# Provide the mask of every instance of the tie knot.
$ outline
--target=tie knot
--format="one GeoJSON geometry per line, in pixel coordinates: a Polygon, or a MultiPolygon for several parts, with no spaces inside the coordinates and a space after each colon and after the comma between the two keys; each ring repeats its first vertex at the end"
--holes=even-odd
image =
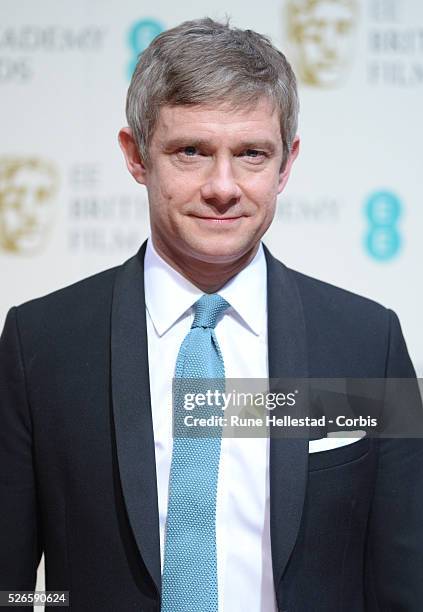
{"type": "Polygon", "coordinates": [[[220,315],[230,306],[228,302],[218,294],[204,294],[194,305],[195,316],[191,328],[201,327],[206,328],[214,328],[220,315]]]}

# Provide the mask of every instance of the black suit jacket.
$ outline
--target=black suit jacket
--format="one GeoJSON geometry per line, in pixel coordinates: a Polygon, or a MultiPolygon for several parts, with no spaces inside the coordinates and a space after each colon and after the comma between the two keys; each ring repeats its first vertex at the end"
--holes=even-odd
{"type": "MultiPolygon", "coordinates": [[[[33,589],[40,556],[45,553],[47,590],[69,590],[72,611],[159,611],[161,586],[158,511],[148,363],[143,278],[144,245],[138,254],[122,265],[10,310],[1,339],[0,360],[0,590],[33,589]]],[[[291,612],[421,612],[423,604],[423,448],[422,440],[378,440],[366,438],[345,447],[309,455],[307,439],[270,439],[270,518],[274,582],[279,609],[291,612]]],[[[396,315],[373,302],[292,271],[266,252],[268,272],[268,344],[270,377],[414,377],[414,373],[396,315]]]]}

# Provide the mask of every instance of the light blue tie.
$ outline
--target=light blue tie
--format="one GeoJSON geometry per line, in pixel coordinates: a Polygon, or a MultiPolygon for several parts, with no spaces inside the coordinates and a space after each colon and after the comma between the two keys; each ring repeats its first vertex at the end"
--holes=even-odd
{"type": "MultiPolygon", "coordinates": [[[[216,549],[216,500],[221,441],[220,435],[212,437],[178,437],[178,427],[174,431],[173,448],[169,484],[169,492],[162,585],[162,612],[218,612],[217,560],[216,549]]],[[[195,389],[190,379],[225,379],[223,360],[214,330],[217,320],[230,305],[218,294],[205,294],[194,305],[195,317],[191,328],[181,345],[176,363],[175,378],[180,379],[174,407],[174,419],[185,412],[182,399],[185,393],[205,391],[205,382],[199,381],[195,389]]],[[[212,413],[205,414],[203,409],[201,416],[207,416],[212,413]]]]}

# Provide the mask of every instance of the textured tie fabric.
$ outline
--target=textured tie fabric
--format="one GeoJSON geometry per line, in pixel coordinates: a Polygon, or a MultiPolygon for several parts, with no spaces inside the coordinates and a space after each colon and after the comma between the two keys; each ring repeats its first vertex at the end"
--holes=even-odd
{"type": "MultiPolygon", "coordinates": [[[[174,429],[174,438],[169,483],[169,492],[162,585],[162,612],[218,612],[217,558],[216,551],[216,501],[221,439],[220,434],[209,437],[178,437],[178,428],[174,429]]],[[[185,393],[204,391],[212,385],[203,379],[220,379],[220,386],[224,384],[224,363],[214,331],[217,320],[230,305],[218,294],[205,294],[194,304],[195,316],[191,328],[181,345],[176,364],[175,377],[178,383],[178,389],[174,403],[174,419],[184,413],[183,398],[185,393]],[[192,379],[200,379],[194,387],[192,379]]],[[[219,385],[213,384],[213,390],[219,385]]]]}

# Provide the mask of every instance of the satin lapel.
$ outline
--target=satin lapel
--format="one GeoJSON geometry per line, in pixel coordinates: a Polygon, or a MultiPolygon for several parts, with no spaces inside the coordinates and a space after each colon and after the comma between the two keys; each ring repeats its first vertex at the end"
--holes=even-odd
{"type": "Polygon", "coordinates": [[[145,242],[138,254],[129,260],[119,269],[115,282],[113,298],[111,332],[111,367],[113,411],[120,479],[129,520],[139,551],[159,593],[161,588],[160,546],[154,439],[151,413],[144,288],[144,271],[143,266],[145,247],[145,242]]]}
{"type": "MultiPolygon", "coordinates": [[[[271,437],[269,466],[270,480],[270,521],[272,556],[275,588],[277,587],[286,567],[297,537],[304,503],[308,465],[308,440],[288,438],[280,439],[271,437]]],[[[302,301],[294,278],[290,270],[272,256],[265,247],[267,265],[268,299],[268,342],[269,378],[308,378],[308,373],[306,337],[302,301]]]]}

